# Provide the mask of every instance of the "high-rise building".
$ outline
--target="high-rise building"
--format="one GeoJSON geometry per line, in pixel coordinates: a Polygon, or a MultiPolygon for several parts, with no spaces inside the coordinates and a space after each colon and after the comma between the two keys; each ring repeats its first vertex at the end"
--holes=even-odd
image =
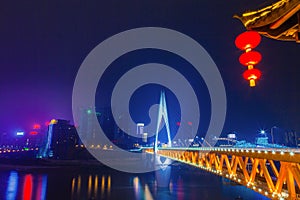
{"type": "Polygon", "coordinates": [[[66,120],[62,120],[58,119],[60,120],[51,120],[51,121],[48,127],[47,137],[47,141],[44,148],[42,157],[52,157],[56,159],[67,159],[72,158],[75,156],[76,148],[79,144],[81,146],[80,138],[79,137],[76,130],[75,126],[70,124],[70,122],[66,120]]]}
{"type": "Polygon", "coordinates": [[[111,140],[113,140],[120,137],[119,136],[123,133],[119,130],[118,130],[112,118],[112,115],[109,107],[101,108],[91,108],[93,107],[88,108],[80,109],[80,116],[78,124],[78,135],[79,133],[81,139],[85,144],[89,146],[92,145],[97,145],[99,141],[98,140],[98,135],[97,130],[98,130],[97,126],[101,125],[100,126],[105,134],[107,134],[107,137],[111,140]]]}
{"type": "Polygon", "coordinates": [[[140,137],[143,135],[144,131],[144,123],[137,123],[137,136],[140,137]]]}
{"type": "Polygon", "coordinates": [[[291,131],[287,131],[285,134],[285,138],[286,146],[293,147],[297,147],[298,145],[298,139],[296,131],[290,130],[291,131]]]}
{"type": "Polygon", "coordinates": [[[142,141],[145,143],[149,142],[148,141],[148,133],[146,133],[144,132],[142,137],[142,141]]]}
{"type": "Polygon", "coordinates": [[[96,128],[98,121],[98,120],[94,118],[94,114],[96,114],[97,117],[97,113],[95,113],[95,109],[93,108],[86,108],[84,109],[80,109],[80,118],[78,126],[80,137],[86,144],[92,144],[94,140],[95,142],[96,136],[96,128]]]}

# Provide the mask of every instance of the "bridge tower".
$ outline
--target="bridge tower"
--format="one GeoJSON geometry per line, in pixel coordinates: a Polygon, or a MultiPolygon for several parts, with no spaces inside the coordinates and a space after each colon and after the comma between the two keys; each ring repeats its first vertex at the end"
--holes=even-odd
{"type": "Polygon", "coordinates": [[[159,107],[158,116],[156,132],[155,146],[154,147],[155,152],[157,152],[158,138],[159,131],[162,126],[165,125],[167,131],[168,143],[167,142],[168,147],[171,147],[172,143],[171,142],[170,130],[168,118],[167,107],[165,95],[165,92],[163,91],[161,91],[159,107]]]}

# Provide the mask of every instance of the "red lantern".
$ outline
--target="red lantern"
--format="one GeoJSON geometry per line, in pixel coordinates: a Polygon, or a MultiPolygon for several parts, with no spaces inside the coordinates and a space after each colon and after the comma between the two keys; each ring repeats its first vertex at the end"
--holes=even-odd
{"type": "Polygon", "coordinates": [[[252,86],[253,88],[256,84],[255,85],[255,80],[256,80],[260,79],[261,75],[261,74],[260,70],[256,69],[249,69],[247,70],[243,73],[243,75],[244,79],[249,80],[251,88],[252,86]]]}
{"type": "Polygon", "coordinates": [[[253,31],[247,31],[239,35],[238,36],[235,41],[235,46],[242,50],[246,50],[246,52],[249,48],[250,50],[254,48],[260,43],[261,39],[261,37],[257,32],[253,31]]]}
{"type": "Polygon", "coordinates": [[[242,54],[239,58],[239,62],[243,65],[247,66],[250,65],[255,65],[259,63],[261,61],[262,57],[260,53],[256,51],[248,51],[250,52],[246,52],[242,54]]]}
{"type": "Polygon", "coordinates": [[[261,77],[261,73],[259,69],[254,69],[254,66],[260,62],[262,58],[261,54],[260,53],[256,51],[252,51],[253,48],[257,47],[261,40],[261,37],[257,32],[253,31],[247,31],[237,36],[235,43],[236,47],[240,49],[246,51],[239,58],[239,62],[243,65],[247,66],[248,70],[243,73],[243,75],[244,79],[248,80],[250,84],[251,87],[254,87],[256,85],[255,81],[261,77]]]}

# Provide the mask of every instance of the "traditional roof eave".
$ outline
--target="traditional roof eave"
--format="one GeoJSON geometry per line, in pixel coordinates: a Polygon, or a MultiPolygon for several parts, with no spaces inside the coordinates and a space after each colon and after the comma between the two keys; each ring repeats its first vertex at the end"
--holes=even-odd
{"type": "Polygon", "coordinates": [[[254,27],[252,28],[259,27],[264,26],[264,25],[273,23],[279,19],[283,16],[284,16],[300,4],[300,0],[281,0],[271,5],[261,9],[254,11],[245,12],[239,16],[240,15],[234,15],[234,18],[237,18],[242,21],[242,22],[245,26],[246,27],[254,27]]]}
{"type": "Polygon", "coordinates": [[[271,29],[275,29],[282,25],[285,22],[295,14],[299,11],[300,11],[300,0],[298,5],[297,5],[288,12],[285,14],[287,15],[285,15],[280,18],[270,26],[271,29]]]}
{"type": "Polygon", "coordinates": [[[253,30],[257,31],[264,36],[279,40],[283,40],[294,41],[300,42],[300,36],[299,38],[300,28],[300,0],[281,0],[260,10],[254,11],[246,12],[239,16],[235,14],[234,18],[237,18],[243,23],[247,30],[253,30]]]}

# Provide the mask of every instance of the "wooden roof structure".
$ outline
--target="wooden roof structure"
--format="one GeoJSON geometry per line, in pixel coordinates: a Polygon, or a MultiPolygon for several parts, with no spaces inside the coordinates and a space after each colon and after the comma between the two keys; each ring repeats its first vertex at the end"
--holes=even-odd
{"type": "Polygon", "coordinates": [[[300,0],[281,0],[268,6],[255,11],[246,12],[240,15],[236,15],[233,17],[240,20],[246,28],[248,30],[253,30],[259,32],[260,34],[270,38],[278,40],[291,41],[295,41],[300,43],[300,0]]]}

